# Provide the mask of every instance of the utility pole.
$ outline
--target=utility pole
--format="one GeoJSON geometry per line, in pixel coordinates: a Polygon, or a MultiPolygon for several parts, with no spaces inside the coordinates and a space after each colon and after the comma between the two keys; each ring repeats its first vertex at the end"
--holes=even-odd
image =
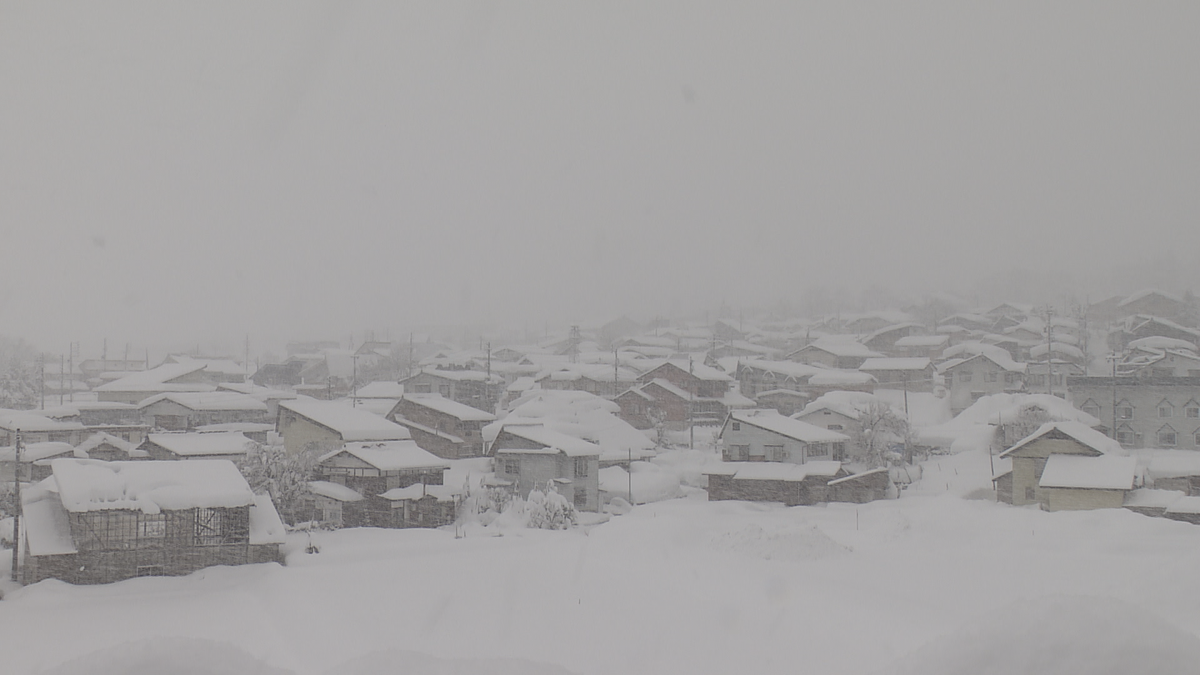
{"type": "Polygon", "coordinates": [[[1053,326],[1052,322],[1053,312],[1051,305],[1047,305],[1046,310],[1046,327],[1047,349],[1046,359],[1047,371],[1047,393],[1053,395],[1053,379],[1052,356],[1053,332],[1053,326]]]}
{"type": "Polygon", "coordinates": [[[1111,431],[1113,440],[1116,440],[1118,435],[1117,428],[1118,421],[1117,416],[1117,366],[1118,356],[1115,351],[1108,357],[1112,364],[1112,427],[1111,431]]]}
{"type": "Polygon", "coordinates": [[[39,409],[45,410],[45,354],[41,353],[39,356],[40,384],[40,392],[39,409]]]}
{"type": "Polygon", "coordinates": [[[410,331],[410,338],[408,352],[407,369],[407,373],[406,377],[411,377],[413,373],[414,338],[414,334],[410,331]]]}
{"type": "MultiPolygon", "coordinates": [[[[689,449],[694,449],[694,419],[695,393],[689,392],[688,418],[689,434],[689,449]]],[[[689,375],[694,376],[693,359],[689,355],[689,375]]]]}
{"type": "Polygon", "coordinates": [[[23,441],[20,429],[17,429],[14,450],[15,463],[14,468],[14,490],[15,502],[13,522],[13,548],[11,568],[11,581],[18,581],[19,556],[20,546],[20,520],[22,513],[20,474],[21,453],[23,441]]]}
{"type": "Polygon", "coordinates": [[[70,383],[69,401],[73,403],[74,385],[73,362],[76,346],[79,343],[71,342],[69,345],[68,373],[68,380],[70,383]]]}
{"type": "Polygon", "coordinates": [[[64,404],[65,386],[65,356],[60,354],[60,391],[59,402],[60,406],[64,404]]]}
{"type": "Polygon", "coordinates": [[[491,346],[489,341],[486,345],[486,370],[488,387],[490,388],[491,380],[491,346]]]}

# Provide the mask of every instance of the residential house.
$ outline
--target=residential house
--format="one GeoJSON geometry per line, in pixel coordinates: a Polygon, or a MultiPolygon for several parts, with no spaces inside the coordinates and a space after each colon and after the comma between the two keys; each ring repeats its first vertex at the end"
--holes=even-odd
{"type": "Polygon", "coordinates": [[[1123,446],[1129,448],[1167,448],[1200,449],[1200,378],[1194,377],[1074,377],[1067,379],[1071,402],[1078,408],[1100,419],[1107,430],[1116,429],[1115,438],[1123,446]]]}
{"type": "Polygon", "coordinates": [[[265,423],[268,419],[268,406],[256,398],[245,394],[229,391],[214,391],[210,392],[178,392],[166,393],[151,397],[142,402],[139,406],[144,422],[153,429],[169,431],[183,431],[206,425],[241,423],[265,423]]]}
{"type": "Polygon", "coordinates": [[[946,348],[950,345],[950,336],[946,334],[937,334],[933,335],[912,335],[898,339],[893,346],[894,355],[900,357],[922,357],[934,359],[946,348]]]}
{"type": "Polygon", "coordinates": [[[37,411],[41,415],[60,422],[77,423],[83,427],[80,433],[80,438],[99,432],[107,433],[124,439],[136,445],[142,441],[150,428],[143,422],[138,405],[129,403],[94,401],[78,401],[60,406],[52,407],[37,411]]]}
{"type": "Polygon", "coordinates": [[[406,393],[436,393],[444,397],[486,412],[495,412],[505,384],[504,379],[498,375],[472,370],[446,370],[426,368],[414,375],[401,381],[406,393]]]}
{"type": "Polygon", "coordinates": [[[582,391],[611,399],[638,383],[638,374],[629,368],[603,364],[567,364],[558,365],[538,376],[535,381],[542,390],[567,390],[582,391]]]}
{"type": "Polygon", "coordinates": [[[877,382],[872,375],[854,370],[840,370],[787,361],[768,361],[760,359],[743,361],[737,373],[741,394],[755,399],[763,392],[783,389],[805,393],[813,398],[834,390],[850,390],[873,391],[877,382]]]}
{"type": "Polygon", "coordinates": [[[405,394],[386,415],[388,419],[407,428],[418,445],[436,456],[448,459],[482,456],[486,453],[482,432],[483,426],[495,420],[494,415],[436,394],[405,394]]]}
{"type": "Polygon", "coordinates": [[[813,396],[807,393],[789,389],[774,389],[761,392],[754,399],[757,408],[768,408],[773,409],[785,416],[791,416],[800,411],[812,400],[813,396]]]}
{"type": "Polygon", "coordinates": [[[828,483],[834,479],[851,475],[839,461],[825,460],[799,464],[772,462],[722,462],[709,465],[701,471],[707,479],[707,497],[709,501],[733,500],[783,503],[788,506],[809,505],[830,501],[831,491],[828,483]]]}
{"type": "Polygon", "coordinates": [[[210,392],[216,389],[214,378],[205,372],[207,364],[202,362],[164,364],[152,369],[134,373],[94,388],[99,401],[136,404],[150,397],[164,393],[199,392],[210,392]]]}
{"type": "Polygon", "coordinates": [[[149,454],[145,451],[138,448],[140,444],[136,444],[119,437],[103,432],[95,432],[76,447],[76,456],[81,456],[91,459],[107,461],[129,461],[149,458],[149,454]]]}
{"type": "Polygon", "coordinates": [[[953,413],[957,414],[985,395],[1018,392],[1024,390],[1024,377],[1027,364],[1014,362],[1003,349],[994,348],[963,358],[952,359],[942,364],[941,369],[945,384],[950,393],[950,405],[953,413]]]}
{"type": "Polygon", "coordinates": [[[852,440],[847,435],[781,415],[776,410],[762,409],[730,411],[718,437],[721,442],[723,460],[727,462],[763,461],[802,464],[812,460],[826,460],[841,461],[845,459],[846,443],[852,440]]]}
{"type": "Polygon", "coordinates": [[[858,370],[873,376],[880,387],[901,389],[917,392],[929,392],[933,390],[936,371],[930,359],[923,357],[893,357],[891,358],[872,358],[865,360],[858,370]]]}
{"type": "Polygon", "coordinates": [[[176,432],[174,433],[153,433],[148,435],[146,439],[138,448],[152,460],[193,460],[222,459],[237,461],[244,459],[252,447],[252,440],[240,432],[176,432]]]}
{"type": "Polygon", "coordinates": [[[861,343],[849,341],[817,341],[790,353],[785,357],[791,361],[833,369],[858,369],[866,359],[882,357],[885,355],[875,351],[861,343]]]}
{"type": "Polygon", "coordinates": [[[77,421],[60,421],[38,414],[33,411],[24,411],[0,409],[0,445],[15,445],[18,431],[26,444],[51,441],[64,442],[74,445],[80,441],[86,430],[85,426],[77,421]]]}
{"type": "Polygon", "coordinates": [[[326,451],[340,447],[343,443],[363,441],[411,440],[411,435],[408,429],[381,416],[337,402],[301,398],[279,403],[279,416],[276,423],[276,432],[281,436],[288,451],[292,453],[299,453],[310,448],[326,451]]]}
{"type": "Polygon", "coordinates": [[[413,440],[349,442],[319,457],[315,473],[316,479],[348,488],[361,495],[364,499],[340,498],[329,490],[326,498],[340,501],[341,524],[347,527],[389,527],[438,526],[447,523],[437,521],[442,510],[437,501],[409,504],[409,513],[404,512],[405,504],[400,504],[401,513],[396,513],[397,493],[386,496],[391,491],[418,485],[443,487],[443,473],[450,467],[448,462],[422,449],[413,440]]]}
{"type": "Polygon", "coordinates": [[[1044,423],[1039,429],[1000,454],[999,459],[1011,458],[1012,472],[997,479],[1010,482],[1011,487],[1005,486],[1005,492],[1011,491],[1013,505],[1039,504],[1048,511],[1122,507],[1127,493],[1133,489],[1136,475],[1136,458],[1123,456],[1118,443],[1082,423],[1070,421],[1044,423]]]}
{"type": "Polygon", "coordinates": [[[553,489],[561,494],[578,509],[584,511],[599,511],[599,458],[602,450],[596,444],[546,428],[543,424],[504,425],[490,446],[488,453],[492,456],[496,482],[502,485],[509,485],[521,498],[527,498],[531,491],[553,489]]]}
{"type": "Polygon", "coordinates": [[[183,576],[212,565],[233,565],[280,560],[279,545],[284,541],[285,529],[268,495],[256,496],[232,462],[221,460],[189,462],[111,462],[77,459],[55,459],[51,464],[53,476],[25,491],[22,498],[26,549],[21,579],[28,584],[52,577],[74,584],[106,583],[139,576],[183,576]]]}
{"type": "Polygon", "coordinates": [[[61,458],[80,457],[86,458],[88,456],[65,442],[46,441],[24,444],[21,449],[19,473],[16,464],[16,447],[0,447],[0,481],[9,485],[13,483],[15,475],[19,475],[21,481],[27,483],[43,480],[51,474],[50,464],[53,459],[61,458]]]}
{"type": "Polygon", "coordinates": [[[902,339],[924,331],[921,325],[911,322],[906,322],[887,326],[871,333],[862,339],[861,343],[869,349],[884,354],[892,353],[897,342],[902,339]]]}

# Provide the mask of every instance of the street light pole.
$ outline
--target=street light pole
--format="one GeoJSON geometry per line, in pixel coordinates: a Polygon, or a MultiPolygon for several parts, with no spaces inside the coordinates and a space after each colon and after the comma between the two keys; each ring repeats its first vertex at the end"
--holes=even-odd
{"type": "Polygon", "coordinates": [[[11,568],[11,578],[14,582],[18,581],[19,556],[20,546],[20,518],[22,511],[20,483],[20,466],[22,443],[21,431],[17,428],[14,449],[14,463],[15,503],[13,521],[13,548],[11,568]]]}

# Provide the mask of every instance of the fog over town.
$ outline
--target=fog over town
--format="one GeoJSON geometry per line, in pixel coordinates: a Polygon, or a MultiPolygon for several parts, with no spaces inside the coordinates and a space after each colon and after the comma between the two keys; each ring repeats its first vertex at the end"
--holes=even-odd
{"type": "Polygon", "coordinates": [[[648,673],[681,672],[959,673],[1188,672],[1200,652],[1193,563],[1200,551],[1200,118],[1200,7],[1184,3],[756,3],[214,2],[186,6],[118,1],[75,6],[0,0],[0,574],[0,633],[18,645],[10,673],[160,673],[188,664],[203,673],[648,673]]]}

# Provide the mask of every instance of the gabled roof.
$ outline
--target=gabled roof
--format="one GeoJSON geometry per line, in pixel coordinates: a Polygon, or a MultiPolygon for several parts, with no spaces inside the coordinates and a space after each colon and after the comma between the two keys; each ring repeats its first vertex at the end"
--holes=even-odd
{"type": "Polygon", "coordinates": [[[463,421],[480,421],[489,422],[496,419],[495,415],[486,412],[444,397],[439,394],[423,394],[404,394],[401,400],[451,416],[463,421]]]}
{"type": "Polygon", "coordinates": [[[737,480],[767,480],[797,482],[813,477],[828,479],[837,475],[843,469],[840,461],[814,461],[801,464],[778,462],[724,462],[706,467],[700,472],[705,475],[728,475],[737,480]]]}
{"type": "Polygon", "coordinates": [[[727,373],[697,361],[677,360],[667,360],[655,363],[650,369],[643,373],[642,378],[658,370],[669,365],[688,373],[699,380],[728,382],[733,380],[727,373]]]}
{"type": "Polygon", "coordinates": [[[149,434],[146,438],[149,442],[182,457],[222,455],[241,455],[247,453],[253,442],[241,432],[211,432],[201,433],[190,432],[182,433],[149,434]]]}
{"type": "Polygon", "coordinates": [[[799,420],[787,417],[772,409],[735,410],[729,413],[729,421],[746,424],[766,430],[779,435],[805,443],[843,442],[850,441],[849,437],[843,434],[816,426],[799,420]]]}
{"type": "Polygon", "coordinates": [[[950,370],[961,366],[968,363],[980,360],[987,360],[1006,371],[1022,373],[1026,372],[1026,364],[1003,358],[997,354],[988,352],[974,355],[957,362],[950,365],[944,365],[943,371],[950,370]]]}
{"type": "Polygon", "coordinates": [[[0,409],[0,428],[12,431],[19,430],[25,433],[36,432],[45,432],[81,430],[85,427],[79,421],[60,421],[49,418],[31,411],[24,411],[0,409]]]}
{"type": "Polygon", "coordinates": [[[411,438],[410,432],[404,427],[394,423],[376,414],[335,402],[304,398],[279,402],[280,409],[291,411],[338,434],[344,442],[363,441],[404,440],[411,438]]]}
{"type": "MultiPolygon", "coordinates": [[[[164,364],[152,369],[133,373],[121,378],[97,387],[95,391],[101,392],[116,391],[152,391],[171,383],[176,379],[206,369],[206,363],[198,362],[164,364]]],[[[182,386],[187,387],[200,387],[205,385],[201,383],[182,386]]]]}
{"type": "Polygon", "coordinates": [[[938,347],[947,344],[949,337],[943,333],[936,335],[912,335],[900,338],[896,341],[895,346],[900,348],[909,347],[938,347]]]}
{"type": "Polygon", "coordinates": [[[1080,422],[1072,421],[1056,421],[1045,423],[1037,430],[1000,454],[999,457],[1006,457],[1023,447],[1045,436],[1053,434],[1064,435],[1093,450],[1100,455],[1115,454],[1121,454],[1122,450],[1118,442],[1080,422]]]}
{"type": "Polygon", "coordinates": [[[1061,454],[1052,454],[1047,460],[1038,485],[1044,488],[1110,489],[1131,490],[1135,482],[1137,463],[1137,458],[1112,455],[1090,457],[1061,454]]]}
{"type": "Polygon", "coordinates": [[[859,371],[923,371],[931,366],[931,359],[924,357],[886,357],[882,358],[869,358],[859,367],[859,371]]]}
{"type": "Polygon", "coordinates": [[[246,394],[230,391],[210,391],[208,392],[171,392],[159,394],[148,398],[140,402],[139,408],[143,409],[161,401],[171,401],[185,408],[196,411],[228,411],[232,410],[249,411],[260,411],[264,412],[268,410],[266,404],[256,398],[246,394]]]}
{"type": "Polygon", "coordinates": [[[381,471],[429,469],[446,469],[450,466],[447,461],[421,448],[413,440],[393,440],[386,441],[350,442],[345,444],[340,448],[326,453],[319,458],[318,462],[322,463],[342,453],[349,454],[381,471]]]}
{"type": "Polygon", "coordinates": [[[600,446],[575,437],[548,429],[543,424],[533,424],[529,425],[506,425],[500,430],[500,434],[506,433],[530,441],[534,447],[526,448],[511,448],[495,449],[494,453],[507,452],[523,453],[539,451],[560,452],[572,457],[600,455],[601,451],[600,446]]]}
{"type": "Polygon", "coordinates": [[[820,350],[839,357],[859,357],[864,358],[881,357],[885,355],[872,350],[863,343],[848,341],[837,341],[833,340],[825,341],[819,340],[788,354],[788,358],[805,351],[812,350],[820,350]]]}
{"type": "Polygon", "coordinates": [[[109,462],[79,459],[54,459],[51,464],[54,477],[63,506],[70,512],[82,512],[117,509],[131,509],[153,514],[163,510],[178,510],[194,508],[229,508],[253,505],[256,497],[235,465],[227,460],[109,462]]]}
{"type": "Polygon", "coordinates": [[[134,444],[123,439],[104,432],[95,432],[76,447],[76,450],[86,454],[104,444],[107,444],[124,452],[131,457],[145,456],[145,452],[138,450],[134,444]]]}
{"type": "Polygon", "coordinates": [[[1128,305],[1152,296],[1157,296],[1172,302],[1180,304],[1186,304],[1182,297],[1156,289],[1151,288],[1136,292],[1130,295],[1117,304],[1117,307],[1124,307],[1128,305]]]}
{"type": "Polygon", "coordinates": [[[354,395],[359,398],[376,398],[399,399],[405,394],[404,386],[398,382],[386,381],[375,381],[358,388],[354,395]]]}

